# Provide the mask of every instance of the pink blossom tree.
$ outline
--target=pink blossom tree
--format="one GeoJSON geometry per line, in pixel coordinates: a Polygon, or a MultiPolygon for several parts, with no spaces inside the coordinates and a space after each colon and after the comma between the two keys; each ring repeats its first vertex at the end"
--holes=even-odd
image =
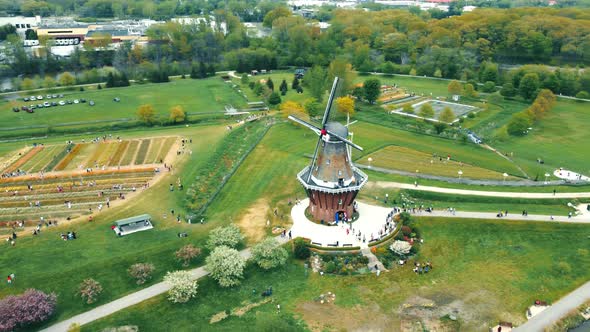
{"type": "Polygon", "coordinates": [[[27,289],[24,294],[8,296],[0,301],[0,332],[11,331],[18,327],[22,327],[27,325],[41,322],[49,318],[55,311],[57,301],[57,297],[54,293],[48,294],[36,289],[27,289]]]}

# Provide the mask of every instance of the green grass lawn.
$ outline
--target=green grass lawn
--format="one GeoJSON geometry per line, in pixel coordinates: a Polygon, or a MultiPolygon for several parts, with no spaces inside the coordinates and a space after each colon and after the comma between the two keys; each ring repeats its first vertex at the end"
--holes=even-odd
{"type": "Polygon", "coordinates": [[[265,305],[255,309],[240,317],[231,317],[212,326],[208,323],[212,315],[224,310],[229,310],[260,299],[259,295],[252,295],[252,289],[259,290],[271,285],[275,291],[274,301],[281,304],[284,315],[299,317],[316,330],[331,330],[383,328],[387,330],[399,330],[400,324],[422,321],[423,327],[456,309],[459,331],[486,331],[499,320],[523,323],[525,310],[536,299],[553,302],[590,278],[590,270],[582,268],[590,263],[588,228],[582,225],[574,225],[487,220],[462,220],[421,218],[413,225],[419,228],[425,241],[416,260],[432,262],[434,269],[429,274],[418,276],[411,271],[411,266],[397,267],[377,278],[373,275],[347,277],[312,274],[306,275],[300,263],[292,262],[280,270],[263,273],[253,268],[247,269],[242,286],[231,289],[221,289],[208,278],[201,280],[197,298],[184,305],[170,304],[163,295],[88,325],[84,330],[93,331],[112,326],[137,325],[141,331],[180,330],[188,329],[229,331],[238,328],[247,331],[253,331],[268,318],[265,314],[275,311],[274,305],[265,305]],[[337,296],[335,305],[320,305],[313,301],[320,293],[334,292],[337,296]],[[423,308],[404,304],[415,303],[419,297],[433,303],[433,307],[423,308]]]}
{"type": "Polygon", "coordinates": [[[95,101],[95,106],[84,103],[38,109],[32,114],[23,111],[16,113],[10,109],[14,106],[22,106],[40,102],[25,102],[21,99],[17,102],[0,101],[0,129],[19,128],[33,126],[53,126],[65,123],[80,123],[84,124],[102,121],[128,119],[135,120],[138,107],[144,104],[152,104],[157,114],[167,118],[171,107],[178,105],[182,106],[185,112],[190,114],[208,112],[216,112],[223,113],[226,105],[230,104],[238,108],[245,107],[245,99],[234,91],[228,84],[223,82],[219,76],[201,80],[186,79],[182,80],[174,80],[170,83],[156,84],[134,85],[127,87],[86,91],[82,92],[78,91],[66,92],[63,99],[73,100],[82,98],[95,101]],[[116,96],[122,100],[118,102],[112,101],[116,96]]]}
{"type": "Polygon", "coordinates": [[[166,271],[181,268],[173,259],[173,252],[185,244],[192,243],[201,246],[208,231],[215,224],[198,225],[178,224],[170,214],[171,208],[184,217],[187,213],[182,206],[184,192],[177,191],[169,192],[168,187],[169,182],[175,183],[178,177],[189,179],[196,169],[205,162],[212,151],[211,147],[216,145],[225,133],[222,126],[191,126],[150,132],[140,131],[120,133],[123,138],[129,138],[164,135],[180,135],[194,140],[189,146],[194,152],[175,165],[175,172],[169,174],[157,184],[151,187],[134,200],[120,207],[112,208],[95,218],[93,223],[84,222],[71,225],[62,225],[58,228],[44,228],[40,236],[28,236],[17,239],[17,244],[14,248],[4,245],[0,254],[0,271],[4,276],[14,272],[18,280],[10,288],[3,284],[0,288],[0,296],[22,292],[26,289],[32,287],[47,291],[55,291],[59,297],[57,314],[50,322],[55,322],[109,301],[141,288],[128,278],[126,270],[132,264],[138,262],[150,262],[156,265],[155,280],[159,280],[166,271]],[[149,212],[154,217],[155,230],[142,232],[127,237],[118,238],[109,227],[114,220],[149,212]],[[75,295],[77,286],[83,279],[91,276],[102,283],[105,290],[97,304],[86,305],[75,295]],[[74,230],[80,239],[65,242],[59,238],[59,233],[74,230]],[[181,231],[189,234],[188,238],[179,239],[176,234],[181,231]]]}
{"type": "MultiPolygon", "coordinates": [[[[433,155],[407,148],[393,145],[386,147],[368,155],[367,158],[372,158],[371,166],[397,170],[450,177],[454,178],[458,176],[458,171],[461,170],[464,178],[477,179],[488,179],[499,180],[503,179],[502,173],[491,171],[487,169],[470,165],[452,160],[447,161],[446,155],[434,157],[433,155]]],[[[364,164],[369,164],[369,161],[363,161],[364,164]]],[[[517,179],[512,176],[511,179],[517,179]]]]}
{"type": "Polygon", "coordinates": [[[590,176],[590,165],[585,151],[590,142],[590,132],[587,127],[590,122],[589,103],[570,101],[559,99],[556,104],[538,124],[533,125],[533,130],[525,137],[510,137],[507,141],[495,143],[496,147],[501,151],[514,153],[513,159],[524,168],[528,169],[533,178],[537,173],[542,177],[545,172],[551,173],[555,169],[561,167],[590,176]],[[536,162],[537,158],[543,159],[545,164],[541,165],[536,162]]]}

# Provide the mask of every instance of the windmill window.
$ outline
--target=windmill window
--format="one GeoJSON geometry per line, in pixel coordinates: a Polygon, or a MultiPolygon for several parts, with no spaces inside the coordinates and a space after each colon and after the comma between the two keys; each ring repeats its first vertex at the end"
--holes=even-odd
{"type": "Polygon", "coordinates": [[[338,175],[341,176],[342,175],[342,171],[340,170],[338,170],[338,175]]]}
{"type": "Polygon", "coordinates": [[[330,165],[330,161],[331,160],[327,159],[326,164],[329,165],[330,165]]]}
{"type": "Polygon", "coordinates": [[[342,205],[343,202],[342,199],[339,199],[339,200],[338,204],[341,205],[342,205]]]}

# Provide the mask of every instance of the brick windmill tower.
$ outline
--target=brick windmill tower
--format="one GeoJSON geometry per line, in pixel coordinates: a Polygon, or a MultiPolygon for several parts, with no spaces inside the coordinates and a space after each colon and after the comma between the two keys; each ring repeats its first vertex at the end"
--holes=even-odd
{"type": "Polygon", "coordinates": [[[330,221],[336,220],[340,221],[352,218],[355,207],[354,201],[359,191],[366,183],[368,179],[367,175],[355,167],[351,160],[351,152],[346,146],[350,146],[362,151],[361,147],[348,140],[348,127],[337,122],[329,121],[329,117],[339,81],[336,76],[333,84],[321,125],[317,127],[307,122],[292,116],[288,118],[312,130],[319,136],[314,153],[311,164],[298,173],[297,177],[305,189],[310,201],[308,212],[317,220],[330,221]]]}

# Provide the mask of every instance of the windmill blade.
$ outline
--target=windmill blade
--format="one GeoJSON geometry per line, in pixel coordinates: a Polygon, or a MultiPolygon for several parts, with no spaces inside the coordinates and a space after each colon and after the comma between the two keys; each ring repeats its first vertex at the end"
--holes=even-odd
{"type": "Polygon", "coordinates": [[[356,144],[343,137],[328,130],[326,132],[331,136],[333,136],[337,138],[350,146],[351,146],[357,149],[358,150],[363,151],[363,148],[356,144]]]}
{"type": "Polygon", "coordinates": [[[318,139],[315,150],[314,149],[314,154],[312,158],[310,169],[307,181],[309,183],[311,179],[312,174],[315,163],[319,149],[320,144],[322,140],[321,134],[320,137],[318,139]]]}
{"type": "Polygon", "coordinates": [[[329,118],[329,117],[334,99],[336,94],[337,88],[339,82],[339,78],[335,76],[334,80],[329,97],[328,101],[322,121],[322,128],[324,128],[329,118]]]}
{"type": "Polygon", "coordinates": [[[306,127],[310,129],[316,133],[317,135],[321,135],[321,129],[307,122],[297,118],[291,115],[289,115],[288,118],[289,119],[306,127]]]}

